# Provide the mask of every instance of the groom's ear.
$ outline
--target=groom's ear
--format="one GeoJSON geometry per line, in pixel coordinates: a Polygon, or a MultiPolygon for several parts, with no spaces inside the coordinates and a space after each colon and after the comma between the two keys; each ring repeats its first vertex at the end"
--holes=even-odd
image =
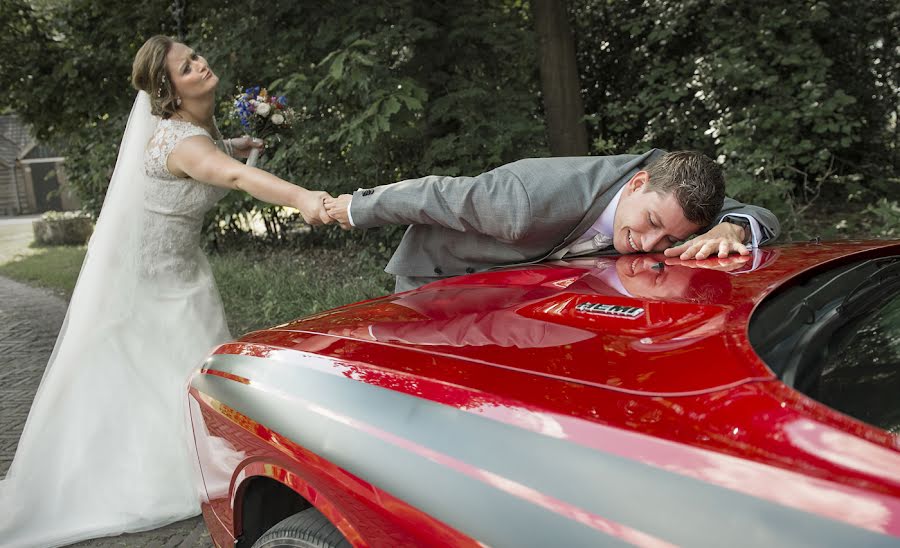
{"type": "Polygon", "coordinates": [[[636,192],[645,187],[649,182],[649,176],[648,171],[642,170],[635,173],[626,185],[626,193],[629,194],[636,192]]]}

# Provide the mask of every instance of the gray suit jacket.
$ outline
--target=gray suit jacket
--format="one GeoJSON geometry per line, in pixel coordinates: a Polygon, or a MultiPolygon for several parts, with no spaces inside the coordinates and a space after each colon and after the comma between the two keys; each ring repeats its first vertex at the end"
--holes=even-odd
{"type": "MultiPolygon", "coordinates": [[[[657,148],[644,154],[597,157],[564,157],[523,159],[474,177],[429,176],[356,191],[351,202],[350,214],[356,227],[364,228],[393,224],[411,224],[385,270],[390,274],[408,277],[445,277],[486,270],[495,267],[539,262],[568,246],[590,228],[619,190],[638,171],[664,153],[657,148]]],[[[776,238],[781,227],[774,215],[767,210],[727,198],[716,222],[729,213],[748,214],[758,221],[764,233],[763,242],[776,238]]]]}

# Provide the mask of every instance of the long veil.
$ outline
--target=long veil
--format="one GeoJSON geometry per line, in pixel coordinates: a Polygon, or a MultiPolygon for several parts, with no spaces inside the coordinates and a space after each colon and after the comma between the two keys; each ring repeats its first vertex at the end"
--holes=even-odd
{"type": "MultiPolygon", "coordinates": [[[[76,364],[84,359],[85,343],[92,340],[90,333],[100,331],[110,324],[125,321],[130,316],[139,277],[139,254],[143,224],[142,197],[148,181],[143,169],[144,152],[159,120],[151,114],[149,95],[141,90],[135,100],[123,136],[113,174],[71,298],[65,318],[24,428],[26,432],[35,418],[34,408],[49,386],[44,382],[57,364],[76,364]]],[[[14,459],[7,474],[7,479],[14,477],[26,454],[28,437],[23,433],[14,459]]]]}
{"type": "Polygon", "coordinates": [[[151,114],[149,94],[140,90],[134,102],[119,149],[117,160],[107,191],[69,306],[66,317],[44,375],[68,354],[82,350],[79,346],[83,341],[91,339],[87,335],[128,319],[132,313],[140,272],[140,253],[144,223],[143,195],[149,182],[143,168],[145,149],[160,119],[151,114]]]}
{"type": "MultiPolygon", "coordinates": [[[[116,165],[60,332],[42,378],[6,479],[0,482],[0,544],[7,546],[56,546],[91,537],[152,528],[196,514],[199,510],[194,484],[184,493],[171,490],[158,495],[150,482],[160,480],[150,459],[165,463],[186,459],[187,449],[156,448],[145,441],[171,436],[173,413],[165,409],[179,404],[160,393],[173,387],[163,386],[135,365],[159,360],[140,335],[147,309],[142,303],[141,254],[145,223],[144,194],[150,180],[143,171],[145,149],[160,119],[151,114],[149,95],[138,92],[119,149],[116,165]],[[133,498],[151,499],[140,509],[122,503],[133,498]],[[149,477],[130,480],[143,465],[149,477]]],[[[168,313],[157,307],[149,310],[162,319],[168,313]]],[[[179,476],[173,482],[197,480],[179,476]]]]}

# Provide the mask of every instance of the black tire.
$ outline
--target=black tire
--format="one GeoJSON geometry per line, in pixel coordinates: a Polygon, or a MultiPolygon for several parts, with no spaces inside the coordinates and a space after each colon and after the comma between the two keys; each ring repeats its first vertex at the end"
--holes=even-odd
{"type": "Polygon", "coordinates": [[[253,544],[252,548],[351,548],[350,544],[333,524],[315,508],[308,508],[281,521],[268,530],[253,544]]]}

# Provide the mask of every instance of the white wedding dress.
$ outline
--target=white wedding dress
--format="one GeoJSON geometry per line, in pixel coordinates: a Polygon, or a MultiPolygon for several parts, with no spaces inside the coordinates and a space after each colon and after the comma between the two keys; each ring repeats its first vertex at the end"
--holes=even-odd
{"type": "Polygon", "coordinates": [[[55,547],[90,538],[151,529],[199,514],[200,482],[187,416],[187,379],[214,346],[229,339],[221,302],[207,261],[199,246],[203,216],[228,190],[171,175],[166,168],[166,157],[182,139],[208,133],[189,123],[151,117],[148,95],[139,93],[120,150],[116,168],[60,334],[38,390],[7,477],[0,484],[0,546],[55,547]]]}

